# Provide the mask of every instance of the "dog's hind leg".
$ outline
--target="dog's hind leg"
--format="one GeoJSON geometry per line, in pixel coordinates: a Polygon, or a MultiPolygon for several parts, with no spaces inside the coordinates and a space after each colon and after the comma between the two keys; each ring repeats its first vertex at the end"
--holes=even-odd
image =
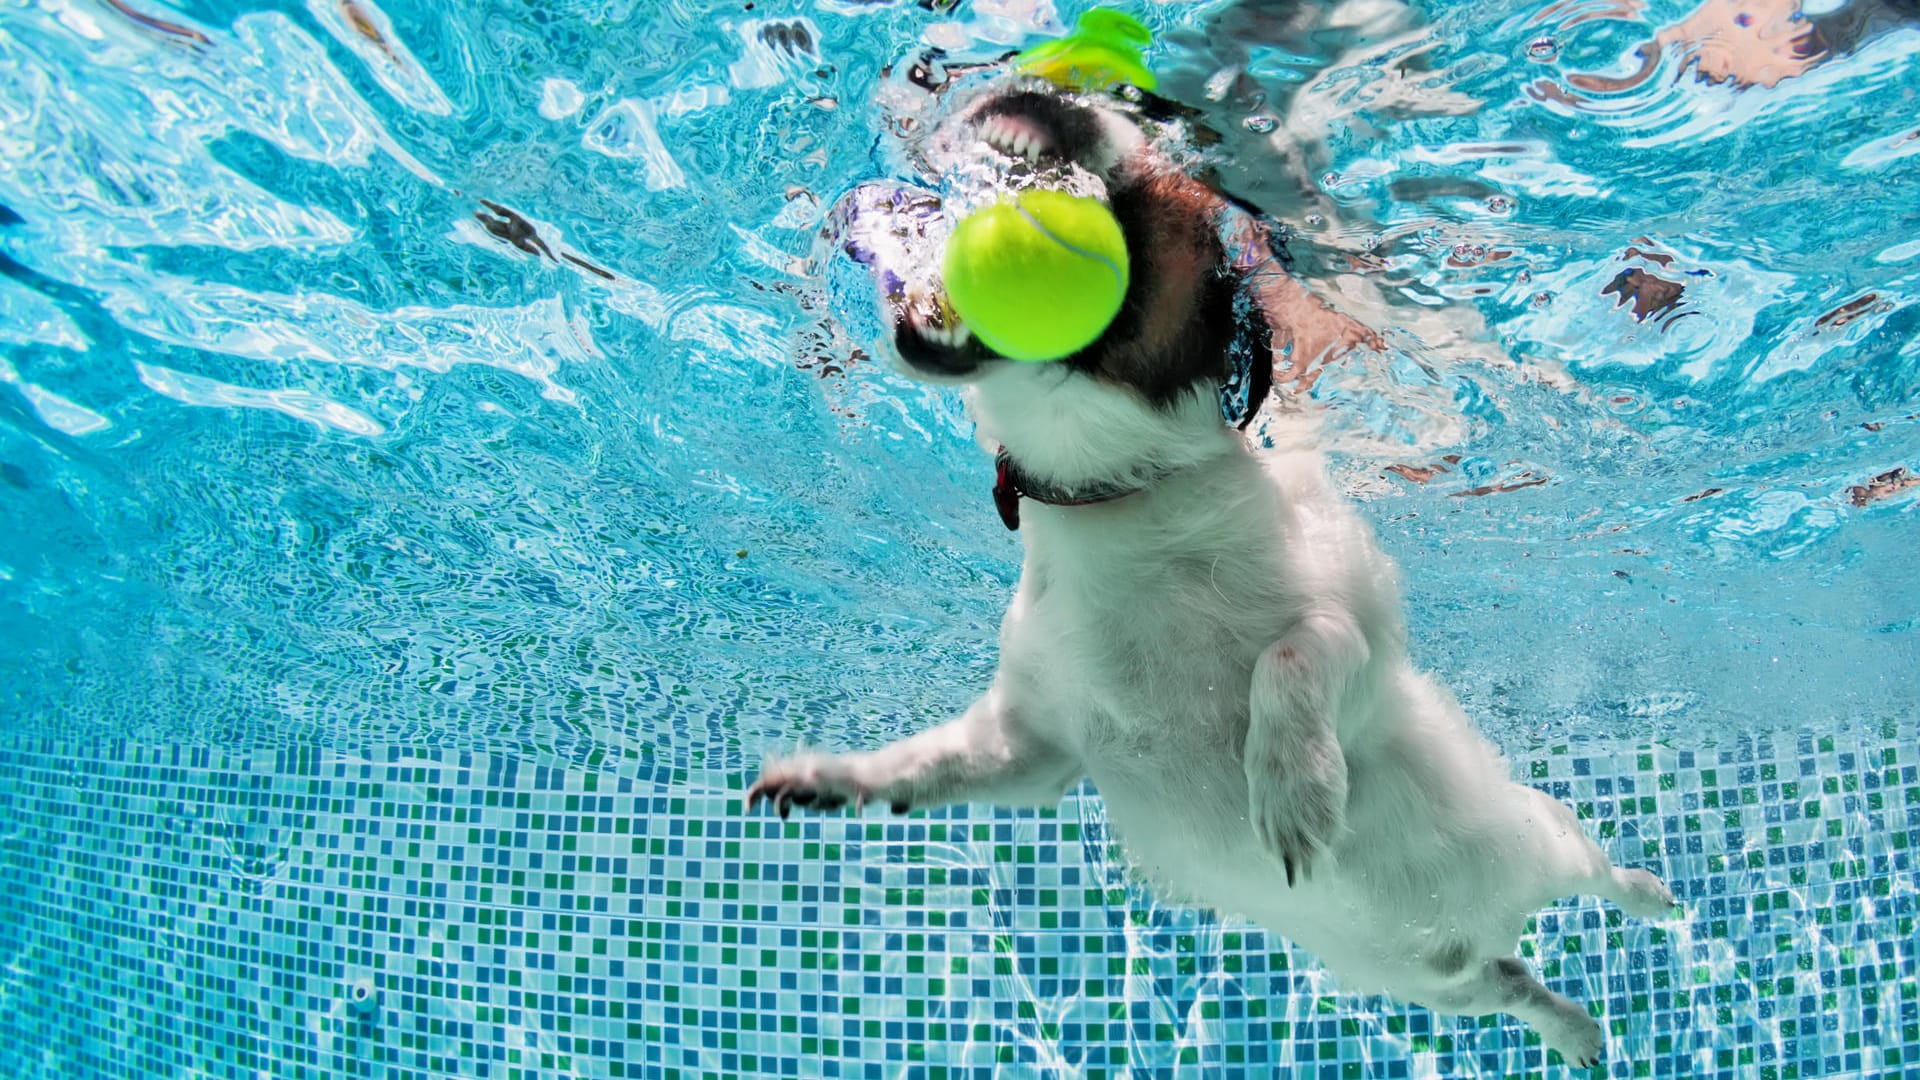
{"type": "Polygon", "coordinates": [[[1546,1045],[1560,1054],[1569,1066],[1586,1069],[1600,1062],[1604,1047],[1604,1035],[1600,1024],[1577,1003],[1553,991],[1540,982],[1522,961],[1510,956],[1486,961],[1467,980],[1430,998],[1438,1011],[1470,1016],[1504,1012],[1519,1019],[1537,1031],[1546,1045]]]}
{"type": "Polygon", "coordinates": [[[764,798],[784,817],[792,805],[825,811],[874,801],[889,805],[896,814],[948,803],[979,802],[1003,806],[1053,806],[1085,772],[1076,758],[1043,741],[1005,707],[997,691],[990,691],[958,718],[870,752],[841,755],[805,753],[769,762],[744,798],[747,810],[764,798]]]}
{"type": "Polygon", "coordinates": [[[1528,789],[1539,807],[1539,820],[1548,823],[1548,834],[1543,838],[1548,847],[1543,861],[1551,883],[1540,900],[1545,903],[1569,895],[1593,895],[1617,904],[1631,916],[1653,919],[1674,916],[1679,906],[1675,896],[1657,876],[1646,870],[1617,868],[1586,832],[1571,809],[1538,790],[1528,789]]]}

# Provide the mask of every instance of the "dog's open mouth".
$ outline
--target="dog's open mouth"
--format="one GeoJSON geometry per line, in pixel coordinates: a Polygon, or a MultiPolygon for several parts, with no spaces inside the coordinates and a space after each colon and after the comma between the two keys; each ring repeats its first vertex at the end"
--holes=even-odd
{"type": "Polygon", "coordinates": [[[978,140],[1005,157],[1037,167],[1081,159],[1099,138],[1097,123],[1086,109],[1063,100],[1057,95],[1032,90],[1021,90],[987,99],[971,117],[978,140]]]}
{"type": "MultiPolygon", "coordinates": [[[[990,96],[960,117],[942,192],[888,181],[860,185],[837,202],[825,231],[852,263],[865,269],[864,280],[839,281],[838,288],[877,290],[882,326],[849,326],[850,330],[876,340],[890,340],[894,352],[917,375],[934,378],[965,378],[1001,358],[978,339],[954,309],[939,278],[942,256],[954,222],[967,211],[1012,190],[1054,182],[1074,173],[1081,184],[1102,183],[1078,167],[1079,158],[1098,141],[1097,121],[1085,109],[1043,91],[1016,90],[990,96]]],[[[835,305],[844,313],[874,310],[869,301],[835,305]]]]}
{"type": "Polygon", "coordinates": [[[825,231],[845,258],[828,261],[830,287],[841,297],[834,305],[856,338],[876,344],[890,342],[901,359],[914,368],[934,375],[963,376],[993,358],[990,352],[977,343],[948,300],[939,275],[941,255],[951,226],[942,197],[933,191],[902,184],[875,181],[853,189],[836,204],[825,231]],[[867,323],[869,315],[878,316],[880,323],[867,323]]]}

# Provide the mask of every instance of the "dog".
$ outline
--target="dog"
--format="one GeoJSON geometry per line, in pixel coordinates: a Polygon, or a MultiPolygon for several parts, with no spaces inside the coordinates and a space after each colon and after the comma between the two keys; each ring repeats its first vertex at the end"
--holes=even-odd
{"type": "MultiPolygon", "coordinates": [[[[1514,953],[1530,914],[1562,896],[1594,894],[1646,919],[1673,914],[1676,898],[1652,872],[1615,868],[1566,806],[1512,779],[1510,766],[1474,728],[1451,693],[1409,662],[1397,570],[1309,444],[1257,451],[1222,411],[1222,389],[1251,358],[1256,385],[1286,356],[1292,367],[1370,339],[1274,267],[1275,239],[1156,140],[1152,102],[1004,78],[955,111],[929,145],[1006,178],[1065,171],[1098,179],[1125,236],[1134,270],[1120,315],[1095,343],[1058,363],[1009,362],[979,344],[939,294],[934,251],[850,249],[872,275],[901,371],[920,381],[962,385],[982,443],[996,455],[1001,514],[1024,535],[1025,563],[1001,630],[999,666],[989,689],[958,717],[868,753],[803,752],[768,761],[743,804],[826,811],[881,802],[897,813],[960,802],[1050,807],[1090,777],[1128,860],[1163,898],[1249,918],[1312,953],[1350,990],[1385,993],[1448,1014],[1508,1013],[1529,1025],[1569,1064],[1587,1068],[1602,1057],[1603,1029],[1582,1006],[1546,988],[1514,953]]],[[[893,212],[939,206],[938,194],[887,194],[893,212]]]]}

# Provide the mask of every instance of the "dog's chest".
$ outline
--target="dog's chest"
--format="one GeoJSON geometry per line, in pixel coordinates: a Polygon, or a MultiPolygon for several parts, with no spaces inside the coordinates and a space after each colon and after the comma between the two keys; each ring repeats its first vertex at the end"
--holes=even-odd
{"type": "Polygon", "coordinates": [[[1220,752],[1237,753],[1244,738],[1251,671],[1260,650],[1279,633],[1278,607],[1267,594],[1271,577],[1253,553],[1164,554],[1153,552],[1106,561],[1032,559],[1009,623],[1007,645],[1033,674],[1026,684],[1048,725],[1074,744],[1088,761],[1152,769],[1172,756],[1191,761],[1220,752]]]}

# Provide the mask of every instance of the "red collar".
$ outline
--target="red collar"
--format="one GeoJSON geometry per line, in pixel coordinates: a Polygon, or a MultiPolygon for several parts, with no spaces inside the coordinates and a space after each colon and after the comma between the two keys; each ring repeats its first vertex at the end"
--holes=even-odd
{"type": "Polygon", "coordinates": [[[994,502],[1003,522],[1009,530],[1018,530],[1020,525],[1019,503],[1023,497],[1052,506],[1087,506],[1115,501],[1137,493],[1164,476],[1131,487],[1118,484],[1092,486],[1084,488],[1064,488],[1038,481],[1021,470],[1005,447],[1001,447],[996,454],[996,480],[993,490],[994,502]]]}
{"type": "MultiPolygon", "coordinates": [[[[1242,289],[1236,300],[1236,335],[1229,353],[1233,371],[1228,381],[1220,388],[1219,395],[1224,422],[1245,433],[1271,393],[1273,358],[1267,321],[1258,314],[1249,290],[1242,289]]],[[[996,454],[996,480],[993,490],[994,502],[1003,522],[1009,530],[1019,530],[1019,503],[1022,497],[1053,506],[1086,506],[1116,501],[1139,492],[1172,474],[1167,472],[1131,486],[1116,484],[1075,489],[1063,488],[1041,482],[1028,475],[1013,460],[1010,452],[1003,445],[996,454]]]]}

